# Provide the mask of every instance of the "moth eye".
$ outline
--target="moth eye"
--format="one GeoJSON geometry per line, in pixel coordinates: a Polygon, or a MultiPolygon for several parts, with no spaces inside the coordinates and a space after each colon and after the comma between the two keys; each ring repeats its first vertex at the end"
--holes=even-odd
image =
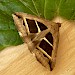
{"type": "Polygon", "coordinates": [[[26,19],[29,29],[30,33],[37,33],[38,31],[35,21],[33,20],[26,19]]]}
{"type": "Polygon", "coordinates": [[[49,55],[51,56],[52,54],[53,47],[48,43],[44,40],[42,40],[39,46],[40,47],[49,55]]]}
{"type": "Polygon", "coordinates": [[[53,38],[51,33],[50,32],[45,36],[48,41],[53,45],[53,38]]]}
{"type": "Polygon", "coordinates": [[[47,28],[44,24],[37,21],[39,27],[41,31],[48,29],[47,28]]]}

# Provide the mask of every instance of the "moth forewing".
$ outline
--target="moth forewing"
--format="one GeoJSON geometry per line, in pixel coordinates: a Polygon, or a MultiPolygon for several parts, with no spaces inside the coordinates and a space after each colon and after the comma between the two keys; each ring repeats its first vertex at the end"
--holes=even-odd
{"type": "Polygon", "coordinates": [[[30,33],[28,26],[26,19],[27,18],[23,18],[23,22],[24,21],[27,33],[27,34],[31,34],[30,33]]]}
{"type": "Polygon", "coordinates": [[[22,36],[26,36],[24,35],[28,36],[26,34],[26,30],[24,26],[23,25],[23,20],[18,18],[16,15],[12,14],[14,21],[15,24],[18,30],[18,31],[22,33],[22,36]]]}
{"type": "Polygon", "coordinates": [[[19,32],[21,32],[23,37],[24,42],[26,42],[27,43],[30,50],[31,52],[32,50],[35,54],[37,58],[43,65],[44,66],[48,68],[49,66],[49,61],[45,61],[47,60],[44,58],[48,58],[46,59],[50,60],[51,69],[53,69],[55,65],[56,59],[56,55],[58,46],[59,32],[59,24],[57,24],[51,21],[44,19],[43,19],[39,17],[38,17],[28,14],[21,12],[16,12],[14,16],[13,14],[13,17],[15,24],[17,27],[19,32]],[[42,40],[42,39],[48,43],[48,46],[49,44],[52,48],[52,53],[48,53],[40,47],[39,48],[40,43],[42,40]],[[51,41],[50,41],[49,36],[50,36],[54,39],[51,41]],[[28,21],[30,21],[30,28],[29,28],[28,24],[29,25],[28,21]],[[26,25],[23,25],[23,21],[24,23],[26,25]],[[47,34],[52,34],[50,35],[48,36],[47,34]],[[41,52],[40,54],[39,56],[39,52],[41,52]],[[31,33],[32,28],[33,30],[31,33]],[[20,18],[21,19],[18,18],[19,16],[20,18]],[[31,23],[32,21],[33,23],[34,24],[31,23]],[[35,24],[36,28],[34,26],[35,24]],[[39,50],[36,49],[37,47],[38,49],[39,50]],[[43,56],[45,55],[46,57],[43,56]],[[47,35],[47,39],[46,37],[47,35]],[[49,55],[50,54],[52,55],[49,55]]]}
{"type": "Polygon", "coordinates": [[[20,37],[22,37],[24,43],[25,41],[27,43],[31,41],[30,37],[28,36],[27,35],[27,31],[24,25],[23,24],[23,19],[22,18],[18,18],[16,15],[12,14],[14,21],[15,24],[18,30],[20,37]]]}
{"type": "Polygon", "coordinates": [[[26,18],[28,19],[37,21],[46,25],[47,27],[48,25],[50,29],[53,22],[54,25],[55,23],[54,22],[44,19],[40,17],[39,17],[29,14],[21,12],[15,12],[16,15],[22,17],[23,19],[26,18]]]}

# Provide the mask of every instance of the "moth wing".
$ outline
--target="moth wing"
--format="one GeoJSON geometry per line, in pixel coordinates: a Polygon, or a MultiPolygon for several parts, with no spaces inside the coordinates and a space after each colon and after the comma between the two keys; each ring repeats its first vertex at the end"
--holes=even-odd
{"type": "Polygon", "coordinates": [[[12,14],[14,21],[15,24],[18,30],[22,35],[23,36],[27,36],[26,31],[26,30],[23,24],[23,20],[21,18],[19,19],[16,15],[12,14]]]}

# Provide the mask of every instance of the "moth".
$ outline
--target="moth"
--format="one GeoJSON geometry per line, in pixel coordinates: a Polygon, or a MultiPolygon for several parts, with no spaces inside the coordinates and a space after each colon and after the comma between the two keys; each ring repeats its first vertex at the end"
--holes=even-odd
{"type": "Polygon", "coordinates": [[[56,62],[56,57],[58,45],[59,39],[59,27],[62,25],[59,23],[55,23],[53,22],[39,17],[25,13],[21,12],[17,12],[13,14],[12,14],[14,22],[16,26],[18,31],[21,38],[22,38],[25,44],[26,42],[31,53],[33,53],[39,62],[45,67],[50,70],[53,70],[54,67],[56,62]]]}

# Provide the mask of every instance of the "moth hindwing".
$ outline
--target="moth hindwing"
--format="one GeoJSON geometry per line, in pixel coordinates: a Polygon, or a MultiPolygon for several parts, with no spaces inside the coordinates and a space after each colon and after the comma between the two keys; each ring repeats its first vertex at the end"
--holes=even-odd
{"type": "Polygon", "coordinates": [[[27,43],[29,50],[33,53],[34,53],[38,61],[45,67],[52,70],[54,68],[56,60],[56,55],[58,46],[59,34],[59,29],[60,25],[59,23],[55,23],[45,19],[43,19],[39,17],[38,17],[28,14],[21,12],[16,12],[16,13],[11,16],[13,16],[14,22],[17,28],[19,33],[20,33],[20,35],[25,43],[27,43]]]}

